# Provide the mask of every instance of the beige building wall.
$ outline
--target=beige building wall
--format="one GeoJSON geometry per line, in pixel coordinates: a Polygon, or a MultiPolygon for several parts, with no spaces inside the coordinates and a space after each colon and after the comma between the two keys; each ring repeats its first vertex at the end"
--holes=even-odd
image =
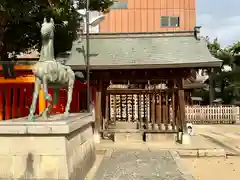
{"type": "Polygon", "coordinates": [[[110,13],[106,14],[106,18],[100,25],[100,32],[155,32],[178,31],[184,31],[192,30],[196,25],[196,0],[119,0],[119,6],[111,9],[110,13]],[[161,16],[175,17],[179,17],[179,26],[171,27],[166,27],[161,26],[161,16]]]}

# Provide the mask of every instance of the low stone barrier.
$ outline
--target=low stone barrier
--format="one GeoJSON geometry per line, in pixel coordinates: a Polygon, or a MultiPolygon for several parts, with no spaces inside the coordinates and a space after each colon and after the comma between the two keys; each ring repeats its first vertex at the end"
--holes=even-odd
{"type": "Polygon", "coordinates": [[[9,121],[0,121],[0,179],[9,180],[79,180],[83,180],[90,169],[92,167],[96,157],[92,126],[93,124],[93,119],[91,114],[85,113],[79,113],[77,114],[71,114],[69,118],[65,119],[60,115],[56,115],[49,119],[49,121],[45,121],[38,119],[34,122],[30,122],[25,118],[14,119],[9,121]]]}

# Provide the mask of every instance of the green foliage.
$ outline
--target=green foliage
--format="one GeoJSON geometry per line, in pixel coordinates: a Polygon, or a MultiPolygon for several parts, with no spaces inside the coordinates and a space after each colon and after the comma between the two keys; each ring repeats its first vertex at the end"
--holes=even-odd
{"type": "MultiPolygon", "coordinates": [[[[208,48],[211,54],[215,57],[224,61],[223,62],[221,69],[220,69],[216,72],[215,79],[215,83],[217,88],[221,89],[221,93],[215,93],[217,99],[218,98],[222,98],[223,102],[223,103],[228,104],[232,103],[235,100],[240,98],[240,92],[239,94],[240,84],[240,56],[238,55],[240,52],[240,42],[237,42],[225,48],[222,48],[217,38],[212,41],[210,41],[208,37],[207,40],[208,44],[208,48]],[[223,72],[223,65],[227,65],[231,67],[233,71],[227,72],[223,72]]],[[[209,97],[209,93],[208,91],[206,92],[198,92],[199,95],[199,93],[206,99],[210,98],[209,97]]]]}
{"type": "MultiPolygon", "coordinates": [[[[29,48],[35,48],[39,49],[41,41],[40,32],[41,25],[44,17],[53,17],[56,26],[55,33],[55,54],[66,51],[71,49],[72,41],[76,38],[77,28],[79,24],[79,17],[70,0],[1,0],[0,7],[0,20],[1,24],[0,29],[0,43],[2,40],[3,45],[0,49],[0,54],[3,60],[3,56],[8,52],[23,52],[29,48]],[[68,21],[68,25],[64,27],[63,21],[68,21]]],[[[90,0],[90,9],[95,10],[100,10],[104,12],[114,3],[110,0],[90,0]]],[[[82,2],[87,2],[84,0],[79,0],[84,7],[86,5],[82,2]]]]}
{"type": "MultiPolygon", "coordinates": [[[[89,7],[90,10],[95,10],[103,12],[107,12],[109,11],[109,7],[113,5],[114,2],[117,2],[114,0],[90,0],[89,7]]],[[[86,6],[86,0],[79,0],[79,7],[80,9],[84,9],[86,6]]]]}

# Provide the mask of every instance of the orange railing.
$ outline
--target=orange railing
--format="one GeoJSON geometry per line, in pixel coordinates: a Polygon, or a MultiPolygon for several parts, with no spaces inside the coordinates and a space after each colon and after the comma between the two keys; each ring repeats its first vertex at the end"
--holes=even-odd
{"type": "MultiPolygon", "coordinates": [[[[34,88],[34,84],[32,83],[0,83],[0,120],[7,120],[15,118],[24,117],[28,115],[30,106],[31,106],[32,100],[32,96],[34,88]]],[[[73,92],[73,97],[71,105],[71,112],[80,112],[81,110],[86,108],[86,100],[85,96],[86,92],[86,85],[82,83],[79,81],[75,81],[75,86],[73,92]]],[[[52,114],[63,113],[65,109],[65,107],[67,100],[67,92],[65,89],[61,89],[60,92],[59,103],[53,108],[51,112],[52,114]]],[[[50,87],[48,92],[52,95],[53,95],[53,91],[50,87]]],[[[40,112],[39,111],[37,105],[36,107],[36,113],[40,112]]]]}
{"type": "Polygon", "coordinates": [[[0,120],[5,119],[9,119],[27,116],[32,99],[33,84],[0,84],[0,120]]]}

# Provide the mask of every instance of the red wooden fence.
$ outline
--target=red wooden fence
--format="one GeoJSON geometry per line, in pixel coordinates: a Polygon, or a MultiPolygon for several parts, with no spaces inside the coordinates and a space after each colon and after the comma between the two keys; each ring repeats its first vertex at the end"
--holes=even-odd
{"type": "MultiPolygon", "coordinates": [[[[6,120],[16,118],[28,116],[30,105],[31,107],[34,84],[32,83],[27,83],[23,84],[17,83],[11,84],[13,83],[1,83],[0,86],[0,120],[6,120]]],[[[73,97],[70,109],[72,113],[79,112],[83,109],[86,109],[86,85],[82,83],[79,81],[75,81],[75,85],[73,91],[73,97]]],[[[61,89],[60,92],[59,103],[52,109],[51,114],[63,113],[65,109],[65,107],[67,100],[67,92],[65,89],[61,89]]],[[[53,91],[50,87],[48,92],[52,95],[53,95],[53,91]]],[[[38,113],[38,104],[36,107],[36,113],[38,113]]]]}

